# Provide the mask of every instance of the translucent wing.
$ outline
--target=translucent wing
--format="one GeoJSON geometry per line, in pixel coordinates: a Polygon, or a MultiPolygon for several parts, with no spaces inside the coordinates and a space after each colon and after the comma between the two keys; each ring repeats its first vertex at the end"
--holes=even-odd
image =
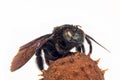
{"type": "Polygon", "coordinates": [[[14,71],[18,69],[24,65],[34,54],[37,48],[43,47],[42,46],[47,40],[48,42],[49,37],[50,39],[51,34],[47,34],[47,35],[40,37],[20,47],[20,48],[17,54],[13,59],[11,66],[11,71],[14,71]]]}

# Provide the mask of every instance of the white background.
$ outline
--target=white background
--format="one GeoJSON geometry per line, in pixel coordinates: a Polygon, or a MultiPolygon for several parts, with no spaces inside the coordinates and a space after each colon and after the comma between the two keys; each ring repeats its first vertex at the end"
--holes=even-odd
{"type": "MultiPolygon", "coordinates": [[[[19,80],[23,79],[30,80],[37,80],[41,77],[36,76],[41,73],[40,72],[37,68],[35,62],[35,56],[33,56],[31,60],[25,65],[20,69],[14,72],[10,72],[10,66],[12,59],[16,54],[20,46],[40,36],[44,35],[48,33],[51,33],[54,27],[57,26],[65,24],[70,24],[81,25],[83,30],[88,34],[95,38],[95,39],[111,51],[111,53],[109,53],[102,48],[97,45],[93,42],[93,53],[91,57],[95,60],[99,58],[101,58],[99,65],[100,68],[104,69],[108,68],[109,69],[105,74],[105,80],[117,80],[119,79],[120,71],[120,50],[119,52],[120,46],[120,37],[119,39],[120,31],[120,4],[119,0],[58,0],[46,0],[42,1],[38,0],[0,0],[0,80],[19,80]]],[[[87,44],[86,47],[88,47],[87,44]]]]}

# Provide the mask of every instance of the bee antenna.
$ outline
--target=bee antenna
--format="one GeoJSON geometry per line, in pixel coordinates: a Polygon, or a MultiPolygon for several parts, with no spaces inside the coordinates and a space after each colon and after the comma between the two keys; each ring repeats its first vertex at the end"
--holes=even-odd
{"type": "Polygon", "coordinates": [[[90,36],[86,34],[86,37],[90,39],[103,48],[110,53],[110,51],[103,46],[90,36]]]}

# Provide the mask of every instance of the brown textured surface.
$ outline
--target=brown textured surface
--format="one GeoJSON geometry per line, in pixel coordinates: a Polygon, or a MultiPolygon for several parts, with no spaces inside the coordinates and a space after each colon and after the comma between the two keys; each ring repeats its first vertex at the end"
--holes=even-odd
{"type": "Polygon", "coordinates": [[[43,75],[45,77],[41,80],[104,80],[104,75],[97,65],[97,62],[92,60],[89,56],[85,56],[87,55],[80,53],[78,53],[76,54],[62,58],[57,60],[50,65],[47,71],[45,71],[43,75]]]}

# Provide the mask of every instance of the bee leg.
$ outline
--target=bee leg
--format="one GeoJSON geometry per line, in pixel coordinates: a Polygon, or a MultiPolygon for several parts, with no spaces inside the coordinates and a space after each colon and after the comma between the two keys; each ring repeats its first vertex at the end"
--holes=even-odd
{"type": "Polygon", "coordinates": [[[85,53],[85,50],[84,45],[80,45],[82,46],[77,46],[76,49],[77,51],[81,53],[81,52],[85,53]]]}
{"type": "Polygon", "coordinates": [[[92,45],[90,40],[88,39],[90,38],[85,37],[86,40],[89,45],[89,51],[88,56],[90,56],[92,52],[92,45]]]}
{"type": "Polygon", "coordinates": [[[81,53],[81,46],[77,46],[76,48],[76,52],[77,51],[81,53]]]}
{"type": "Polygon", "coordinates": [[[43,60],[41,56],[41,49],[37,49],[36,52],[36,57],[37,55],[36,60],[36,61],[38,68],[42,71],[44,67],[43,64],[43,60]]]}
{"type": "Polygon", "coordinates": [[[43,50],[45,54],[44,53],[45,57],[45,60],[48,66],[49,64],[50,66],[50,60],[53,61],[57,59],[57,57],[53,56],[52,53],[56,53],[52,50],[50,50],[47,48],[48,49],[43,49],[43,50]]]}
{"type": "Polygon", "coordinates": [[[83,43],[81,47],[82,48],[82,52],[85,53],[85,49],[83,43]]]}

